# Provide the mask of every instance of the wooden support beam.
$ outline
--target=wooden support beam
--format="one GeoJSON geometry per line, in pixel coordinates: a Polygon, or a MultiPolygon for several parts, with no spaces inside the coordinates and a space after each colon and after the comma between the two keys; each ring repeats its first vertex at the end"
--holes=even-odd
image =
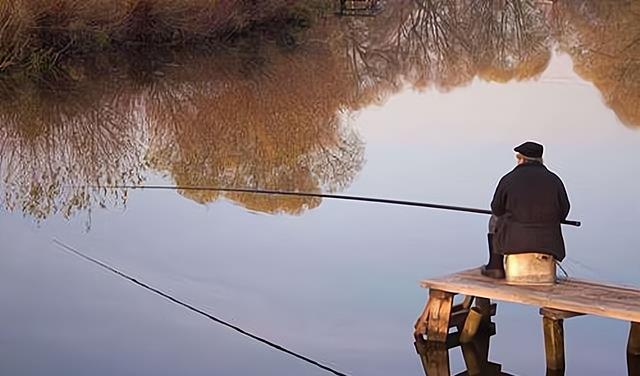
{"type": "Polygon", "coordinates": [[[414,326],[414,332],[413,334],[416,341],[422,340],[424,335],[426,334],[428,318],[430,300],[427,300],[427,302],[423,311],[418,318],[414,326]]]}
{"type": "Polygon", "coordinates": [[[584,313],[580,313],[560,310],[550,308],[542,307],[539,311],[542,316],[550,318],[556,320],[562,320],[570,318],[584,315],[584,313]]]}
{"type": "Polygon", "coordinates": [[[449,322],[452,308],[453,294],[444,291],[431,289],[428,307],[427,334],[427,341],[446,343],[449,329],[449,322]]]}
{"type": "Polygon", "coordinates": [[[545,316],[543,318],[543,329],[544,333],[545,349],[547,368],[551,370],[564,370],[565,366],[564,347],[564,342],[563,319],[555,320],[545,316]]]}
{"type": "Polygon", "coordinates": [[[474,301],[475,297],[473,296],[465,295],[463,300],[460,304],[460,306],[464,309],[470,309],[474,301]]]}
{"type": "Polygon", "coordinates": [[[479,329],[481,331],[489,331],[491,323],[491,317],[495,315],[497,310],[497,305],[494,303],[492,304],[490,299],[477,297],[476,300],[475,306],[479,311],[482,315],[482,318],[479,329]]]}
{"type": "Polygon", "coordinates": [[[477,307],[474,307],[470,309],[465,321],[462,331],[460,333],[460,343],[468,343],[474,338],[477,333],[479,329],[483,319],[483,315],[477,307]]]}
{"type": "Polygon", "coordinates": [[[640,356],[640,323],[636,322],[631,322],[630,332],[628,340],[628,344],[627,349],[628,354],[635,356],[640,356]]]}
{"type": "Polygon", "coordinates": [[[452,313],[450,317],[449,326],[449,328],[454,327],[458,328],[458,331],[461,331],[464,325],[466,319],[469,312],[469,310],[459,310],[457,311],[452,313]]]}
{"type": "Polygon", "coordinates": [[[490,299],[486,298],[479,297],[476,299],[476,303],[475,306],[479,308],[482,313],[488,315],[488,312],[490,312],[490,308],[491,304],[490,299]]]}

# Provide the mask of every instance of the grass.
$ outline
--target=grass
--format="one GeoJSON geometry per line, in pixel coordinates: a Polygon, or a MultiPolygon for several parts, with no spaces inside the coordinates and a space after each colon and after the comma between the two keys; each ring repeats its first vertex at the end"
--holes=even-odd
{"type": "Polygon", "coordinates": [[[202,47],[212,43],[230,38],[246,29],[257,25],[289,23],[301,17],[312,8],[317,9],[322,0],[301,2],[292,0],[122,0],[1,0],[0,5],[0,74],[14,72],[43,73],[61,65],[66,57],[87,55],[94,53],[141,46],[163,48],[194,46],[202,47]]]}

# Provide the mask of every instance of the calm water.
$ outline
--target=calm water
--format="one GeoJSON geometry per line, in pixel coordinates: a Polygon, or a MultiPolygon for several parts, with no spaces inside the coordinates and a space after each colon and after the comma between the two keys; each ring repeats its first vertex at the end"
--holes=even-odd
{"type": "MultiPolygon", "coordinates": [[[[327,373],[205,319],[59,250],[52,240],[60,240],[238,326],[353,375],[424,375],[413,344],[412,327],[425,302],[426,291],[418,287],[418,280],[479,265],[486,260],[486,216],[384,205],[231,194],[91,188],[127,184],[176,184],[335,192],[487,208],[498,179],[514,166],[512,147],[529,138],[545,144],[547,165],[564,179],[572,202],[571,218],[583,221],[583,228],[564,228],[568,257],[564,264],[570,275],[640,286],[637,226],[640,218],[640,158],[640,7],[637,1],[559,1],[555,5],[511,0],[485,7],[445,1],[425,2],[393,1],[375,18],[322,17],[303,30],[293,30],[286,40],[268,35],[249,36],[211,55],[142,56],[134,62],[110,56],[78,64],[53,84],[3,82],[0,98],[0,375],[321,375],[327,373]]],[[[567,375],[626,375],[625,349],[629,323],[586,316],[565,322],[567,375]]],[[[545,372],[542,332],[537,308],[500,303],[489,358],[514,375],[539,375],[545,372]]],[[[465,370],[459,349],[450,351],[453,372],[465,370]]]]}

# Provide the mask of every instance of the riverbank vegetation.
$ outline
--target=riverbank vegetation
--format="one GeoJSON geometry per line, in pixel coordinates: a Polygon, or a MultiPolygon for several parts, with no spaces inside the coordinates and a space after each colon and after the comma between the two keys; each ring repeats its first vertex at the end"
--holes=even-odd
{"type": "Polygon", "coordinates": [[[123,0],[104,1],[100,0],[2,0],[0,4],[0,74],[20,72],[39,73],[50,71],[61,65],[65,59],[103,52],[141,48],[161,48],[165,49],[187,47],[203,49],[234,38],[245,30],[268,25],[274,30],[303,25],[307,13],[324,6],[321,1],[269,0],[123,0]]]}

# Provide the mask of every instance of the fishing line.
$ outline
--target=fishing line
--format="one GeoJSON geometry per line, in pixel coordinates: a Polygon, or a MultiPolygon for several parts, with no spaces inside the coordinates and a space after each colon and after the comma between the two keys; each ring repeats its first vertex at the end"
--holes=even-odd
{"type": "Polygon", "coordinates": [[[305,356],[295,352],[275,343],[244,330],[241,328],[214,316],[196,307],[170,295],[135,278],[99,260],[84,254],[70,246],[56,239],[52,241],[62,249],[96,265],[103,269],[108,271],[141,287],[172,302],[222,325],[227,327],[266,345],[283,352],[338,376],[349,376],[346,374],[338,371],[305,356]]]}
{"type": "Polygon", "coordinates": [[[568,280],[570,279],[569,274],[561,264],[559,261],[555,260],[554,260],[556,264],[560,269],[563,273],[564,274],[564,278],[561,279],[568,280]]]}
{"type": "MultiPolygon", "coordinates": [[[[195,186],[178,186],[156,185],[137,186],[133,185],[120,185],[116,186],[96,186],[92,188],[111,189],[172,190],[199,191],[210,191],[240,193],[275,195],[303,197],[322,198],[378,203],[398,205],[428,208],[437,209],[484,214],[492,214],[491,210],[448,205],[429,203],[402,200],[356,196],[305,192],[270,190],[238,188],[195,186]]],[[[562,224],[575,226],[577,227],[581,226],[581,221],[563,220],[562,224]]]]}

